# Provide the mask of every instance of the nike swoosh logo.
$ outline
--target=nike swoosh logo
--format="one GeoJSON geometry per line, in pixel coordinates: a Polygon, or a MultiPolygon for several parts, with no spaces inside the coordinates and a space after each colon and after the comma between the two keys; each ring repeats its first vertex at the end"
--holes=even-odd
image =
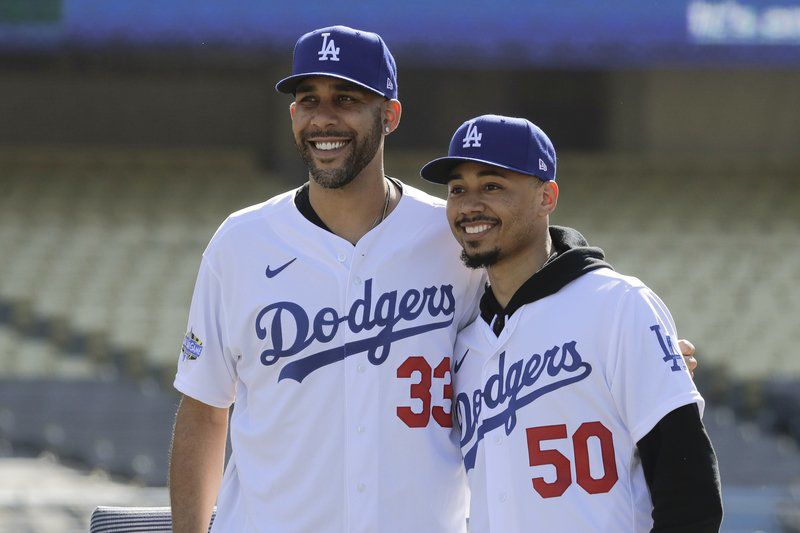
{"type": "Polygon", "coordinates": [[[460,369],[469,351],[469,349],[467,349],[464,354],[459,361],[456,361],[454,367],[454,372],[457,373],[460,369]]]}
{"type": "Polygon", "coordinates": [[[268,264],[265,273],[267,278],[273,278],[276,276],[297,259],[296,257],[276,269],[271,270],[268,264]]]}

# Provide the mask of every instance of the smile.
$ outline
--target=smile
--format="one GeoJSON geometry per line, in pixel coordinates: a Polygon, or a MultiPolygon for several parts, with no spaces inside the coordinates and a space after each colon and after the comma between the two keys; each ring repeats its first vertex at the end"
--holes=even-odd
{"type": "Polygon", "coordinates": [[[482,224],[475,226],[466,226],[464,229],[467,234],[475,234],[484,232],[491,229],[492,225],[486,224],[482,224]]]}
{"type": "Polygon", "coordinates": [[[330,151],[339,149],[347,145],[349,141],[309,141],[312,146],[318,150],[323,151],[330,151]]]}
{"type": "Polygon", "coordinates": [[[498,225],[499,221],[480,219],[471,221],[467,220],[458,223],[458,225],[468,237],[470,241],[480,240],[498,225]]]}

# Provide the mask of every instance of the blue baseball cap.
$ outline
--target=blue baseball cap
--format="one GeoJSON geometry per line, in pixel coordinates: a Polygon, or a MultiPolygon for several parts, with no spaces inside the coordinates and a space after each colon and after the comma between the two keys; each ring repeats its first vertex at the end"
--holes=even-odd
{"type": "Polygon", "coordinates": [[[543,181],[556,180],[556,154],[552,143],[544,131],[531,122],[523,118],[507,117],[496,115],[483,115],[464,122],[456,131],[451,140],[447,157],[442,157],[431,161],[422,167],[420,173],[423,179],[435,183],[446,184],[454,167],[463,162],[471,161],[491,165],[536,177],[543,181]]]}
{"type": "Polygon", "coordinates": [[[276,83],[276,91],[293,95],[298,84],[302,79],[312,76],[329,76],[338,78],[354,83],[389,99],[397,99],[397,71],[395,61],[387,46],[378,34],[342,26],[333,26],[312,31],[301,36],[295,45],[292,70],[292,75],[276,83]]]}

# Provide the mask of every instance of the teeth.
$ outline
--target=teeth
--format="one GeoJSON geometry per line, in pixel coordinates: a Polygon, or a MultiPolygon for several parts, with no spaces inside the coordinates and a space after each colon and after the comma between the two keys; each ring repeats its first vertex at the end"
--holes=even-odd
{"type": "Polygon", "coordinates": [[[480,233],[486,231],[491,228],[491,226],[487,224],[482,224],[484,225],[473,226],[469,226],[465,227],[465,232],[468,234],[473,234],[480,233]]]}
{"type": "Polygon", "coordinates": [[[335,142],[316,142],[315,147],[320,150],[332,150],[340,148],[346,145],[346,141],[337,141],[335,142]]]}

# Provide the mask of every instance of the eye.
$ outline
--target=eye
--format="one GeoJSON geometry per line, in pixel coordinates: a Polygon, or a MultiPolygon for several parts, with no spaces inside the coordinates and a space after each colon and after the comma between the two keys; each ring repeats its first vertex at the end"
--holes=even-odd
{"type": "Polygon", "coordinates": [[[450,185],[448,189],[448,195],[452,196],[463,192],[463,186],[457,185],[450,185]]]}
{"type": "Polygon", "coordinates": [[[491,182],[484,185],[484,189],[488,191],[492,191],[501,190],[504,188],[502,186],[496,183],[491,182]]]}
{"type": "Polygon", "coordinates": [[[338,97],[338,101],[342,103],[348,103],[355,102],[356,100],[353,96],[349,95],[341,95],[338,97]]]}
{"type": "Polygon", "coordinates": [[[296,102],[301,105],[308,105],[316,103],[317,100],[315,96],[309,95],[302,95],[304,96],[296,97],[296,102]]]}

